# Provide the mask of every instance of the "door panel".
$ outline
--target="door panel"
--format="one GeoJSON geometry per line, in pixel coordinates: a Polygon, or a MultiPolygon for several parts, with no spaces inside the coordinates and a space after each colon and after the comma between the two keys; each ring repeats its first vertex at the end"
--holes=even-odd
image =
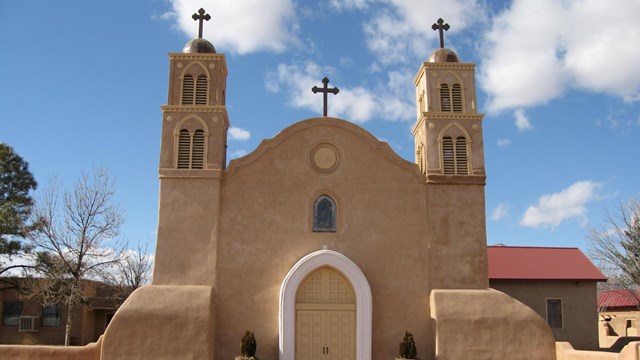
{"type": "Polygon", "coordinates": [[[308,275],[297,290],[296,297],[296,360],[355,360],[355,312],[356,308],[353,288],[347,279],[337,271],[329,267],[323,267],[308,275]]]}
{"type": "Polygon", "coordinates": [[[354,332],[354,312],[350,311],[331,311],[327,313],[327,339],[328,355],[327,360],[351,360],[355,358],[354,353],[355,345],[354,332]]]}
{"type": "Polygon", "coordinates": [[[296,338],[296,360],[351,360],[355,359],[355,311],[349,311],[297,310],[297,315],[296,338]]]}
{"type": "Polygon", "coordinates": [[[325,320],[322,312],[314,311],[309,311],[299,310],[297,314],[296,341],[296,359],[301,360],[322,360],[323,352],[323,331],[325,320]]]}

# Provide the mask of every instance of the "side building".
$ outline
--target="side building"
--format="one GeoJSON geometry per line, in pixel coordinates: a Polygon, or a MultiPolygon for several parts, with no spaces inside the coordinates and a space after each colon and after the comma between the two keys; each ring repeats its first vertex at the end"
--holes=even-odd
{"type": "Polygon", "coordinates": [[[618,350],[629,342],[640,340],[640,291],[627,289],[616,289],[603,291],[599,293],[597,302],[599,317],[599,339],[601,348],[609,348],[613,350],[618,350]]]}
{"type": "Polygon", "coordinates": [[[487,246],[490,287],[505,293],[528,306],[545,319],[551,328],[556,340],[571,343],[575,349],[590,350],[598,349],[597,306],[597,283],[607,279],[590,260],[577,248],[525,247],[501,246],[487,246]]]}
{"type": "MultiPolygon", "coordinates": [[[[60,303],[50,304],[43,306],[38,301],[21,298],[16,289],[11,288],[0,291],[1,313],[2,321],[0,325],[0,344],[45,345],[63,345],[64,343],[68,311],[67,307],[60,303]]],[[[85,345],[91,342],[95,342],[104,332],[117,308],[116,302],[112,296],[112,288],[100,282],[91,282],[86,293],[86,303],[74,309],[73,323],[70,341],[71,345],[85,345]]],[[[19,285],[21,278],[7,280],[11,283],[19,285]]]]}

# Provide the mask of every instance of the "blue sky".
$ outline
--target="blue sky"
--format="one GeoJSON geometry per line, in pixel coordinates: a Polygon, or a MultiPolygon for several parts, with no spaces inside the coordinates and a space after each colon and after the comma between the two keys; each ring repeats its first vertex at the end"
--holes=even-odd
{"type": "Polygon", "coordinates": [[[121,234],[130,241],[156,242],[158,184],[157,175],[162,105],[167,103],[168,52],[180,52],[185,43],[197,34],[197,25],[190,16],[202,6],[213,16],[204,27],[204,34],[228,60],[227,103],[230,120],[229,159],[254,151],[259,142],[300,120],[321,115],[322,99],[309,91],[326,75],[341,92],[329,101],[329,115],[353,121],[390,144],[399,155],[413,162],[414,145],[410,129],[415,121],[413,79],[420,65],[439,44],[431,25],[441,16],[452,26],[445,36],[445,46],[455,50],[463,62],[476,62],[477,95],[483,118],[487,180],[486,195],[488,243],[535,246],[576,246],[587,252],[589,248],[586,238],[589,227],[601,227],[607,209],[613,209],[621,201],[640,195],[638,164],[640,127],[640,0],[617,0],[615,8],[599,0],[567,1],[393,0],[261,1],[123,0],[101,1],[66,0],[61,2],[4,0],[0,4],[0,107],[0,140],[14,147],[28,162],[42,188],[53,175],[68,185],[94,166],[105,166],[117,181],[117,200],[128,216],[121,234]]]}

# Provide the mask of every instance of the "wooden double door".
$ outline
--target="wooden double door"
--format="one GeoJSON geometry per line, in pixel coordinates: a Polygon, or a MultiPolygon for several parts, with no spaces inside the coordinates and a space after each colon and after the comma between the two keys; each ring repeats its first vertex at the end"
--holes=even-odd
{"type": "Polygon", "coordinates": [[[356,328],[355,315],[355,302],[353,290],[350,283],[339,272],[327,267],[318,270],[307,277],[299,289],[296,298],[296,360],[355,360],[355,332],[356,328]]]}

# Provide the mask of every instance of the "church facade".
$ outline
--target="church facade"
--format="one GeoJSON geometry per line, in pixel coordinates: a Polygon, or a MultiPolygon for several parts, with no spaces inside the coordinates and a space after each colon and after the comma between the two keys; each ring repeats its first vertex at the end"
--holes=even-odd
{"type": "Polygon", "coordinates": [[[495,351],[484,357],[445,344],[472,335],[485,353],[491,347],[484,326],[506,324],[505,333],[513,348],[503,355],[523,351],[521,340],[514,340],[513,328],[522,329],[522,324],[510,324],[491,304],[507,300],[515,313],[531,317],[540,334],[521,336],[538,356],[527,351],[527,359],[547,359],[554,350],[553,338],[546,326],[532,311],[504,295],[488,289],[484,193],[485,177],[481,115],[477,111],[474,64],[460,62],[453,51],[441,47],[419,66],[416,78],[415,162],[406,161],[364,129],[348,121],[324,116],[294,123],[272,139],[264,140],[255,151],[226,165],[226,140],[230,122],[225,105],[227,68],[225,58],[206,40],[199,38],[189,42],[182,53],[170,54],[168,105],[162,107],[162,139],[159,168],[160,182],[159,223],[153,284],[137,291],[115,316],[107,330],[102,347],[102,359],[155,358],[231,359],[238,355],[238,344],[246,329],[255,332],[261,359],[362,360],[394,358],[405,330],[413,332],[420,358],[493,358],[495,351]],[[460,311],[458,307],[474,311],[475,324],[460,311]]]}

